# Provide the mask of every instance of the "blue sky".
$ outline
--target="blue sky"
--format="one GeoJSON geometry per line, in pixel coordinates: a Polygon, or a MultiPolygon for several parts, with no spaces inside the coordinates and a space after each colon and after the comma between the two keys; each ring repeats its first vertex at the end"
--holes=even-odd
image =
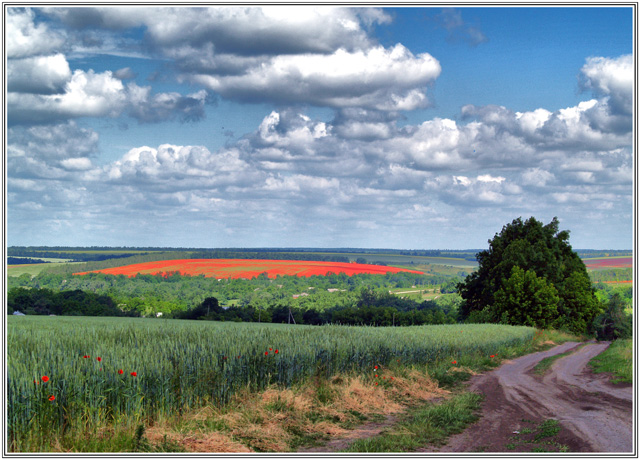
{"type": "Polygon", "coordinates": [[[243,7],[46,7],[34,8],[7,8],[5,16],[7,72],[7,225],[9,245],[101,245],[209,247],[269,247],[485,248],[487,240],[513,219],[532,216],[547,223],[556,215],[576,248],[632,248],[632,147],[633,29],[631,8],[462,7],[458,8],[330,8],[325,6],[243,7]]]}

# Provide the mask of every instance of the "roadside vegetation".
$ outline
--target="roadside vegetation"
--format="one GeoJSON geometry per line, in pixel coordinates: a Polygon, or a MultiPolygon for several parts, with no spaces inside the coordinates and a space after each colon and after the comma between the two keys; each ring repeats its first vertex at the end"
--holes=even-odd
{"type": "Polygon", "coordinates": [[[615,340],[602,354],[601,354],[591,360],[590,364],[594,372],[599,373],[612,373],[612,383],[633,383],[633,339],[615,340]]]}
{"type": "Polygon", "coordinates": [[[482,396],[475,393],[461,393],[448,398],[442,402],[425,404],[420,407],[411,409],[399,423],[379,436],[358,440],[343,451],[347,452],[411,452],[428,445],[442,445],[450,435],[461,432],[471,423],[477,420],[482,396]]]}
{"type": "Polygon", "coordinates": [[[535,453],[554,452],[569,452],[569,447],[557,440],[557,436],[563,427],[557,419],[548,419],[538,422],[527,419],[522,419],[523,428],[514,432],[510,439],[511,442],[505,446],[506,451],[519,452],[531,452],[535,453]]]}

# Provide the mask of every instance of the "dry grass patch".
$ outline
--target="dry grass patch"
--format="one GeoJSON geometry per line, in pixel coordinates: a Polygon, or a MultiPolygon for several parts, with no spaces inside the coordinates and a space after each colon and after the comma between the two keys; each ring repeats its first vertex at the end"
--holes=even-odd
{"type": "MultiPolygon", "coordinates": [[[[457,372],[462,372],[467,373],[473,376],[474,375],[478,375],[475,371],[468,367],[464,366],[460,366],[458,367],[452,367],[448,370],[450,371],[457,372]]],[[[509,362],[508,360],[504,360],[505,363],[509,362]]]]}
{"type": "Polygon", "coordinates": [[[289,445],[292,439],[292,435],[276,420],[271,420],[259,424],[253,423],[233,429],[232,434],[243,440],[248,445],[255,450],[265,452],[285,452],[290,450],[289,445]]]}
{"type": "Polygon", "coordinates": [[[449,391],[439,388],[437,382],[433,380],[425,373],[415,369],[411,369],[406,375],[406,377],[394,377],[390,389],[396,400],[402,401],[405,405],[419,401],[423,401],[449,394],[449,391]]]}
{"type": "Polygon", "coordinates": [[[440,388],[426,373],[415,369],[393,378],[371,380],[360,376],[336,376],[329,380],[316,379],[303,386],[287,389],[271,387],[260,393],[241,392],[235,395],[227,406],[220,409],[211,406],[202,408],[183,415],[178,423],[168,421],[149,428],[145,435],[152,444],[172,442],[191,452],[227,453],[232,452],[289,452],[302,445],[347,435],[352,427],[373,416],[385,416],[401,412],[413,403],[439,397],[449,392],[440,388]]]}
{"type": "Polygon", "coordinates": [[[216,431],[208,432],[195,431],[187,434],[175,432],[166,426],[160,426],[156,425],[147,429],[145,433],[145,437],[150,443],[158,445],[168,441],[180,446],[190,452],[230,453],[237,452],[253,452],[248,447],[234,440],[227,434],[216,431]]]}
{"type": "Polygon", "coordinates": [[[290,389],[282,389],[270,388],[262,393],[261,397],[262,401],[266,407],[281,407],[294,412],[307,413],[312,409],[313,403],[313,399],[310,394],[303,392],[294,393],[294,391],[290,389]]]}
{"type": "Polygon", "coordinates": [[[370,383],[366,383],[359,377],[354,377],[346,380],[346,384],[338,387],[339,392],[339,396],[335,404],[340,406],[345,411],[356,411],[363,414],[371,414],[375,413],[388,414],[395,413],[402,409],[402,405],[389,398],[384,388],[379,386],[375,386],[370,383]]]}

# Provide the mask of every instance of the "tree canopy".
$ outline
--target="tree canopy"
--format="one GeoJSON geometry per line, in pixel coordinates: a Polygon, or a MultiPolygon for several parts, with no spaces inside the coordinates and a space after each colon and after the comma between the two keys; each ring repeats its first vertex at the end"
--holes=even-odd
{"type": "Polygon", "coordinates": [[[569,231],[559,231],[559,222],[556,217],[546,225],[532,217],[524,221],[519,217],[506,226],[489,241],[489,248],[477,254],[479,268],[458,285],[463,302],[460,308],[460,319],[481,320],[534,326],[543,328],[548,327],[562,328],[578,333],[592,332],[593,320],[603,309],[596,297],[584,263],[569,244],[569,231]]]}

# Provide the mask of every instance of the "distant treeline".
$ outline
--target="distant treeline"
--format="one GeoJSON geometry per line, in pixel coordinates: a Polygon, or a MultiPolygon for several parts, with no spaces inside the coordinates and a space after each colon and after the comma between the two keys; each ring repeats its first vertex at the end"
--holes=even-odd
{"type": "Polygon", "coordinates": [[[627,281],[633,279],[633,268],[609,268],[607,269],[590,270],[588,274],[592,282],[595,283],[609,281],[627,281]]]}
{"type": "Polygon", "coordinates": [[[175,250],[175,248],[155,247],[130,247],[120,246],[118,247],[102,246],[80,247],[68,246],[12,246],[8,247],[8,252],[15,251],[46,251],[65,252],[63,251],[72,252],[87,252],[106,251],[127,253],[138,252],[163,251],[170,251],[175,250]]]}
{"type": "MultiPolygon", "coordinates": [[[[270,305],[265,308],[253,306],[222,308],[215,297],[209,297],[194,308],[184,311],[176,310],[162,316],[165,318],[245,322],[288,323],[313,325],[330,324],[382,326],[399,326],[456,323],[456,309],[448,307],[443,307],[432,301],[417,302],[413,300],[366,289],[362,289],[355,305],[337,305],[322,311],[311,308],[304,308],[283,304],[270,305]]],[[[122,311],[110,296],[77,290],[55,292],[49,289],[36,289],[14,288],[8,292],[8,314],[18,311],[28,315],[91,316],[140,316],[139,311],[122,311]]]]}
{"type": "Polygon", "coordinates": [[[47,263],[49,262],[44,260],[38,259],[29,258],[11,257],[7,257],[7,265],[11,265],[32,264],[36,264],[47,263]]]}
{"type": "Polygon", "coordinates": [[[456,323],[456,309],[443,307],[432,301],[417,302],[413,300],[367,289],[361,289],[356,305],[337,306],[321,311],[314,309],[305,309],[287,305],[272,305],[264,309],[259,309],[252,307],[232,307],[225,309],[219,306],[217,299],[212,297],[206,299],[194,309],[174,312],[170,317],[181,319],[215,320],[220,321],[288,323],[313,325],[330,324],[384,326],[401,326],[456,323]]]}
{"type": "Polygon", "coordinates": [[[8,314],[13,314],[15,310],[27,315],[53,315],[76,316],[141,316],[135,311],[124,312],[118,308],[112,298],[106,295],[100,295],[90,292],[78,290],[55,292],[49,289],[34,289],[16,288],[9,291],[7,297],[8,314]]]}
{"type": "Polygon", "coordinates": [[[206,253],[213,252],[240,253],[245,255],[241,258],[266,258],[265,253],[304,253],[373,254],[384,254],[429,257],[456,257],[474,260],[479,249],[449,250],[421,250],[413,249],[409,250],[368,248],[303,248],[299,247],[281,248],[178,248],[156,247],[107,247],[103,246],[81,247],[55,246],[51,247],[41,246],[13,246],[8,248],[8,255],[17,256],[24,256],[36,253],[55,253],[61,259],[60,253],[71,253],[77,256],[81,253],[94,253],[102,251],[106,251],[131,255],[132,251],[145,253],[152,252],[190,252],[206,253]],[[245,253],[261,253],[262,257],[250,257],[245,253]]]}
{"type": "Polygon", "coordinates": [[[44,258],[51,258],[68,259],[74,262],[101,261],[113,259],[119,259],[131,257],[133,255],[129,253],[122,254],[110,253],[84,253],[68,252],[36,250],[12,247],[7,250],[8,256],[17,257],[44,258]]]}

